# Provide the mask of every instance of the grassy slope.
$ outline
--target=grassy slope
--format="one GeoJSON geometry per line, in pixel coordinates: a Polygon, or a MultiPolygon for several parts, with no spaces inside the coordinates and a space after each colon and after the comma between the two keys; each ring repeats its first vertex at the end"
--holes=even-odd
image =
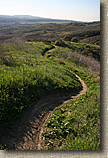
{"type": "Polygon", "coordinates": [[[100,74],[96,75],[93,75],[97,73],[95,72],[94,72],[87,68],[87,65],[85,68],[85,63],[81,64],[77,62],[77,59],[73,58],[73,56],[67,57],[69,56],[66,56],[70,54],[70,50],[67,48],[61,48],[57,47],[56,49],[49,51],[46,55],[48,58],[48,54],[51,54],[50,58],[48,59],[53,60],[58,57],[58,59],[66,62],[66,60],[68,64],[71,68],[73,72],[74,71],[84,80],[88,87],[88,89],[87,93],[83,95],[79,98],[72,102],[68,104],[63,105],[61,109],[61,107],[56,108],[50,118],[46,123],[45,128],[43,132],[42,137],[43,142],[42,147],[43,150],[62,150],[60,149],[67,150],[99,150],[100,148],[100,85],[99,80],[98,78],[95,82],[95,78],[100,74]]]}
{"type": "Polygon", "coordinates": [[[49,91],[60,90],[78,89],[82,88],[77,78],[65,67],[49,60],[43,57],[42,54],[45,50],[50,48],[53,47],[49,45],[49,46],[42,43],[31,43],[23,46],[14,45],[6,44],[2,46],[3,51],[0,58],[1,63],[0,68],[0,90],[1,96],[0,100],[1,104],[1,111],[0,109],[1,115],[0,122],[1,130],[2,130],[7,127],[11,127],[15,120],[19,118],[20,115],[23,111],[26,108],[31,104],[29,103],[35,101],[38,99],[44,94],[48,93],[49,91]]]}
{"type": "Polygon", "coordinates": [[[89,50],[88,56],[87,54],[85,55],[82,51],[81,53],[82,46],[84,51],[85,51],[86,47],[86,46],[90,46],[91,47],[89,48],[94,50],[96,49],[96,52],[95,50],[94,52],[95,55],[97,50],[98,58],[99,57],[100,59],[99,51],[100,53],[100,48],[97,46],[93,46],[91,45],[78,43],[72,42],[72,47],[76,47],[73,49],[74,48],[69,48],[69,46],[65,45],[64,47],[58,46],[56,46],[56,49],[53,49],[49,51],[46,53],[46,57],[52,60],[59,59],[59,60],[67,63],[67,61],[69,65],[73,65],[73,67],[77,68],[77,66],[83,66],[83,68],[84,70],[90,72],[85,68],[89,68],[89,70],[93,72],[98,73],[100,72],[100,64],[98,60],[95,60],[90,50],[89,50]]]}
{"type": "Polygon", "coordinates": [[[89,44],[81,43],[69,42],[65,42],[67,46],[73,50],[74,51],[78,52],[87,56],[91,56],[95,58],[96,60],[100,60],[100,46],[89,44]]]}
{"type": "Polygon", "coordinates": [[[58,44],[55,44],[59,46],[67,47],[73,51],[83,55],[92,57],[97,60],[99,61],[100,59],[100,46],[95,45],[91,44],[81,43],[76,42],[62,41],[61,44],[59,40],[58,44]]]}
{"type": "Polygon", "coordinates": [[[4,129],[4,127],[11,127],[15,120],[19,118],[20,114],[29,106],[30,102],[35,101],[40,98],[43,94],[52,90],[57,90],[61,91],[65,90],[80,89],[81,86],[76,77],[70,72],[77,70],[78,75],[83,79],[84,79],[89,88],[87,95],[82,96],[74,102],[67,105],[64,105],[62,109],[57,108],[48,123],[47,122],[48,132],[44,130],[44,137],[46,145],[46,149],[55,149],[84,150],[82,149],[88,150],[99,149],[99,102],[99,83],[94,81],[93,74],[91,70],[86,68],[83,64],[79,64],[77,59],[72,57],[68,57],[69,52],[69,48],[62,48],[58,47],[55,49],[50,51],[45,55],[51,54],[51,57],[45,58],[42,55],[45,50],[51,48],[52,46],[41,43],[30,43],[23,46],[9,45],[4,45],[3,52],[0,59],[1,63],[0,69],[1,73],[0,79],[1,78],[0,84],[1,88],[1,117],[1,129],[4,129]],[[53,140],[49,139],[53,137],[53,140]],[[89,73],[89,77],[87,76],[89,73]]]}
{"type": "Polygon", "coordinates": [[[42,149],[47,150],[99,150],[100,148],[100,103],[99,105],[100,97],[100,86],[99,82],[95,82],[93,77],[89,77],[82,73],[76,73],[84,80],[88,87],[88,89],[87,93],[83,95],[79,98],[72,102],[68,104],[64,104],[61,109],[60,107],[56,108],[50,118],[46,124],[46,129],[43,131],[42,138],[44,141],[43,146],[42,144],[42,149]]]}

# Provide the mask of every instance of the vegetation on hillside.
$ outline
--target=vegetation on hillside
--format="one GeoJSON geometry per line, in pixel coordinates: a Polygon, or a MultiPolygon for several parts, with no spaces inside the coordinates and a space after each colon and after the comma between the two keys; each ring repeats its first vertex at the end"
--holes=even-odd
{"type": "Polygon", "coordinates": [[[53,46],[46,45],[40,42],[41,43],[33,43],[25,44],[22,50],[18,48],[17,49],[17,45],[6,44],[2,46],[3,51],[0,56],[0,61],[1,65],[0,70],[0,90],[1,96],[0,100],[1,104],[1,117],[0,122],[1,130],[2,130],[7,127],[9,127],[14,123],[15,119],[18,119],[21,112],[26,108],[27,108],[31,101],[39,99],[40,97],[41,96],[47,92],[54,90],[67,90],[72,89],[76,90],[81,89],[81,85],[78,80],[72,73],[72,72],[67,69],[67,67],[63,67],[63,65],[59,65],[57,62],[51,63],[53,62],[43,57],[42,55],[44,51],[52,47],[53,46]]]}
{"type": "MultiPolygon", "coordinates": [[[[12,129],[12,127],[16,122],[16,120],[20,120],[26,109],[33,105],[33,103],[37,102],[43,95],[47,95],[53,92],[78,92],[83,88],[77,77],[72,73],[75,72],[85,82],[88,88],[87,93],[74,100],[67,104],[65,104],[61,107],[57,107],[51,115],[48,121],[46,122],[44,130],[42,134],[42,150],[100,150],[100,49],[99,45],[100,35],[100,22],[87,23],[73,22],[71,23],[58,24],[56,23],[32,25],[20,24],[16,24],[10,27],[6,25],[0,26],[0,96],[0,133],[1,139],[3,134],[8,128],[12,129]]],[[[0,149],[7,149],[7,144],[2,144],[0,139],[0,149]]]]}
{"type": "Polygon", "coordinates": [[[86,23],[80,22],[62,23],[44,23],[26,24],[22,22],[23,23],[19,25],[17,22],[15,25],[10,25],[10,23],[7,24],[9,25],[2,25],[1,23],[0,30],[0,42],[3,42],[11,39],[20,38],[20,37],[28,41],[35,41],[54,42],[59,39],[62,38],[66,41],[69,41],[82,43],[86,43],[98,45],[100,44],[100,22],[96,22],[86,23]],[[76,42],[75,40],[76,38],[76,42]]]}
{"type": "Polygon", "coordinates": [[[43,139],[42,146],[41,150],[99,150],[100,148],[100,103],[99,105],[100,97],[100,85],[99,81],[95,80],[96,76],[89,76],[89,77],[83,73],[82,74],[80,69],[80,72],[74,71],[84,80],[88,87],[88,89],[87,93],[81,96],[77,99],[72,101],[68,104],[65,104],[61,107],[57,107],[51,115],[49,120],[46,123],[45,128],[42,134],[42,141],[43,139]]]}
{"type": "Polygon", "coordinates": [[[55,49],[51,50],[46,53],[46,57],[52,60],[59,59],[57,60],[62,61],[69,65],[69,66],[73,72],[74,72],[83,79],[86,84],[88,88],[88,92],[77,99],[72,101],[68,104],[65,104],[61,107],[57,107],[51,115],[49,120],[46,123],[44,130],[42,134],[42,150],[99,150],[100,148],[100,81],[99,77],[100,71],[100,65],[99,61],[96,61],[93,56],[89,57],[82,54],[80,50],[88,47],[91,49],[95,49],[97,50],[97,54],[99,54],[99,47],[85,44],[76,43],[72,43],[75,48],[76,49],[72,49],[70,48],[65,46],[65,47],[66,48],[57,46],[55,49]],[[50,58],[49,56],[50,53],[50,58]]]}

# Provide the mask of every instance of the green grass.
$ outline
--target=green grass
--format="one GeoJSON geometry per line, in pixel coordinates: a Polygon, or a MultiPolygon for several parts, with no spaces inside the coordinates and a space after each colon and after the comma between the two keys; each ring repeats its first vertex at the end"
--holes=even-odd
{"type": "MultiPolygon", "coordinates": [[[[87,93],[69,104],[65,104],[62,108],[56,108],[50,118],[46,125],[46,129],[43,133],[43,137],[45,140],[45,150],[51,149],[76,150],[99,150],[100,145],[99,124],[100,119],[99,112],[100,114],[99,103],[100,91],[99,87],[100,83],[94,81],[95,76],[94,76],[92,70],[83,65],[79,63],[78,59],[74,58],[74,54],[72,57],[72,53],[71,49],[59,47],[52,49],[52,45],[47,45],[41,42],[27,42],[29,43],[6,44],[6,43],[2,45],[0,55],[0,101],[1,105],[0,114],[1,115],[0,122],[0,128],[2,133],[6,128],[10,128],[14,125],[16,120],[20,118],[26,108],[30,107],[30,104],[38,100],[42,95],[50,93],[53,91],[63,91],[78,90],[82,88],[82,87],[78,79],[74,76],[72,72],[74,72],[80,76],[84,80],[88,87],[87,93]],[[45,54],[47,58],[44,58],[43,55],[45,51],[49,51],[45,54]],[[48,54],[52,56],[48,57],[48,54]]],[[[84,45],[73,43],[79,47],[85,47],[85,43],[84,45]]],[[[1,146],[0,147],[3,151],[6,147],[1,146]]]]}
{"type": "Polygon", "coordinates": [[[93,49],[100,48],[100,46],[91,44],[81,43],[73,42],[65,41],[66,44],[70,43],[71,44],[74,46],[76,46],[78,48],[84,48],[85,47],[86,48],[88,46],[93,49]]]}
{"type": "MultiPolygon", "coordinates": [[[[92,69],[86,67],[90,66],[89,65],[89,61],[88,60],[88,65],[85,66],[85,61],[84,61],[80,63],[78,59],[74,56],[78,55],[76,51],[76,53],[72,51],[68,48],[58,47],[56,47],[56,49],[51,50],[46,53],[46,57],[50,60],[54,61],[55,59],[59,59],[65,63],[64,67],[68,68],[68,70],[72,70],[74,72],[83,79],[86,84],[88,88],[88,90],[86,94],[85,94],[68,104],[65,104],[61,107],[57,107],[54,111],[50,118],[46,123],[45,128],[42,134],[42,138],[43,142],[41,150],[99,150],[100,148],[100,83],[95,81],[94,79],[100,75],[92,71],[92,69]],[[52,56],[48,57],[49,53],[52,56]]],[[[77,44],[80,48],[80,45],[85,46],[85,44],[81,44],[77,43],[76,46],[77,44]]],[[[98,65],[93,64],[93,67],[98,65]]],[[[95,46],[90,46],[93,47],[95,46]]]]}
{"type": "Polygon", "coordinates": [[[87,56],[90,56],[96,59],[96,60],[100,60],[100,46],[90,44],[82,43],[69,42],[65,41],[66,46],[68,47],[74,51],[78,52],[87,56]]]}
{"type": "Polygon", "coordinates": [[[87,93],[81,96],[77,99],[68,104],[65,104],[61,107],[57,107],[51,115],[49,120],[46,122],[45,129],[42,134],[42,138],[44,141],[42,148],[42,150],[99,150],[100,148],[100,103],[99,105],[100,99],[100,83],[94,81],[95,75],[94,77],[90,76],[89,77],[83,73],[75,71],[80,77],[84,80],[88,87],[88,89],[87,93]]]}
{"type": "Polygon", "coordinates": [[[100,65],[99,61],[95,60],[94,58],[90,56],[86,56],[82,53],[76,51],[76,50],[74,51],[67,47],[62,47],[56,46],[56,48],[48,51],[46,54],[46,57],[51,60],[54,61],[55,59],[59,60],[58,59],[64,62],[65,64],[66,62],[65,66],[68,65],[70,66],[68,67],[74,67],[72,68],[77,69],[78,67],[82,67],[82,66],[84,67],[80,69],[82,69],[89,74],[90,73],[100,73],[100,65]],[[88,70],[89,68],[89,72],[88,70]]]}
{"type": "Polygon", "coordinates": [[[1,107],[0,111],[1,115],[0,122],[1,130],[3,130],[7,127],[12,127],[12,126],[15,122],[16,119],[19,119],[20,115],[24,110],[26,108],[27,108],[30,103],[39,99],[42,95],[52,91],[61,90],[59,91],[74,89],[80,89],[81,85],[78,80],[72,73],[72,72],[62,65],[58,63],[52,62],[51,60],[47,59],[42,56],[43,52],[51,48],[53,46],[49,45],[45,45],[45,44],[41,42],[36,42],[38,43],[33,43],[25,44],[24,47],[17,47],[17,45],[11,46],[10,44],[4,45],[3,46],[3,51],[0,58],[1,62],[0,69],[0,96],[1,107]]]}
{"type": "Polygon", "coordinates": [[[99,46],[90,44],[74,42],[65,41],[61,40],[62,41],[58,40],[60,41],[56,42],[55,43],[56,46],[60,46],[64,48],[68,48],[72,50],[74,52],[76,52],[83,55],[92,57],[93,58],[99,61],[100,61],[100,47],[99,46]]]}

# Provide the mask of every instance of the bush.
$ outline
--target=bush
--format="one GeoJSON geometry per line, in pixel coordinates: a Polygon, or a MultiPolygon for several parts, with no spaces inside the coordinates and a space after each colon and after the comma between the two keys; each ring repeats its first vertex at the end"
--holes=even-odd
{"type": "Polygon", "coordinates": [[[70,40],[73,42],[78,42],[78,38],[76,37],[74,37],[70,40]]]}
{"type": "Polygon", "coordinates": [[[64,47],[65,46],[65,42],[61,39],[59,41],[58,39],[55,43],[55,45],[64,47]]]}
{"type": "Polygon", "coordinates": [[[64,38],[65,41],[71,41],[71,36],[69,35],[65,35],[64,38]]]}

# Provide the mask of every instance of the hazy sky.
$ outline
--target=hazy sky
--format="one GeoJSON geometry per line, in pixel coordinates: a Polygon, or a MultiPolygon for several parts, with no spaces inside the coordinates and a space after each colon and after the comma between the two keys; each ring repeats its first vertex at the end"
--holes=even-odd
{"type": "Polygon", "coordinates": [[[48,18],[65,19],[77,20],[84,21],[91,21],[100,20],[100,0],[0,0],[0,15],[30,15],[44,17],[48,18]]]}

